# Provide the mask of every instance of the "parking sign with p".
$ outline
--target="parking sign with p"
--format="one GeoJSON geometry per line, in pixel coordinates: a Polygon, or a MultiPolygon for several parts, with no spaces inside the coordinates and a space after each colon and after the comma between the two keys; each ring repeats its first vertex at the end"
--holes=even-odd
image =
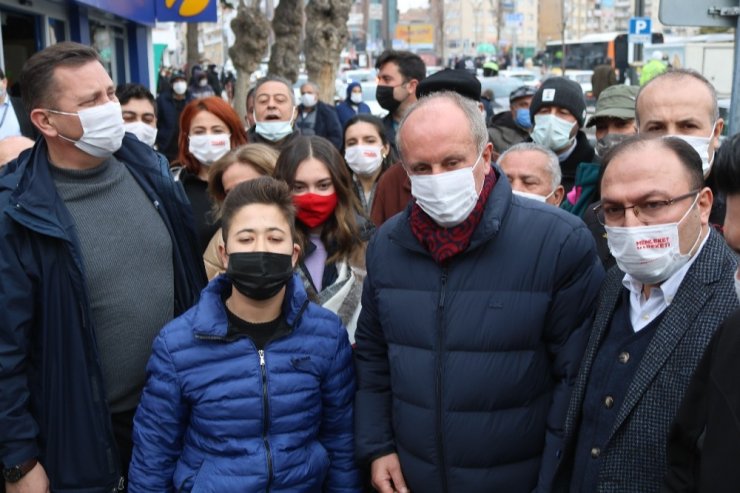
{"type": "Polygon", "coordinates": [[[647,17],[631,17],[629,23],[629,43],[651,43],[651,18],[647,17]]]}

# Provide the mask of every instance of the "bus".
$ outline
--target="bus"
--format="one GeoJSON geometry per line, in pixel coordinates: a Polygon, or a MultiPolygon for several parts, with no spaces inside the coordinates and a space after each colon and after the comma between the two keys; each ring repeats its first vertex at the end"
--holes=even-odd
{"type": "MultiPolygon", "coordinates": [[[[565,53],[563,53],[563,43],[559,41],[551,41],[546,43],[546,54],[548,63],[552,68],[561,66],[564,54],[566,69],[591,70],[597,65],[601,64],[607,57],[612,59],[613,66],[617,69],[620,75],[620,82],[624,82],[624,76],[629,66],[629,51],[628,34],[621,32],[611,32],[607,33],[597,33],[584,36],[578,40],[565,40],[565,53]]],[[[663,43],[663,33],[652,33],[652,45],[663,43]]]]}

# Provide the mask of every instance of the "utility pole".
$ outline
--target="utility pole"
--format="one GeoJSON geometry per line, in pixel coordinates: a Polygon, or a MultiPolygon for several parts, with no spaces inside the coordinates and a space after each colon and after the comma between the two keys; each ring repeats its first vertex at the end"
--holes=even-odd
{"type": "Polygon", "coordinates": [[[430,4],[434,26],[434,50],[439,59],[443,61],[442,64],[445,64],[445,28],[444,5],[444,0],[430,0],[430,4]]]}
{"type": "Polygon", "coordinates": [[[500,52],[502,37],[504,22],[504,17],[503,6],[504,0],[498,0],[497,9],[497,29],[498,47],[497,56],[500,52]]]}
{"type": "Polygon", "coordinates": [[[382,34],[384,42],[384,49],[388,50],[392,49],[392,40],[390,32],[390,17],[389,6],[390,4],[388,0],[382,0],[382,9],[383,13],[382,26],[382,34]]]}
{"type": "Polygon", "coordinates": [[[566,66],[565,62],[566,56],[566,47],[565,38],[567,13],[566,10],[566,0],[561,0],[561,75],[565,77],[566,66]]]}
{"type": "MultiPolygon", "coordinates": [[[[644,0],[635,0],[635,17],[644,17],[644,0]]],[[[634,60],[643,60],[643,43],[634,43],[634,60]]]]}

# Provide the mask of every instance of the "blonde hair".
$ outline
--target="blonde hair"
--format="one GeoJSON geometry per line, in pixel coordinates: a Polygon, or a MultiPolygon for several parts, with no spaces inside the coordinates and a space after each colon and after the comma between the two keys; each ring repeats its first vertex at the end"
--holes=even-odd
{"type": "Polygon", "coordinates": [[[266,176],[272,176],[278,156],[278,152],[267,145],[254,143],[256,144],[246,144],[232,150],[215,162],[209,169],[208,182],[208,191],[213,201],[213,206],[212,215],[216,218],[220,217],[222,207],[227,195],[223,185],[222,178],[227,169],[236,164],[250,166],[261,175],[266,176]]]}

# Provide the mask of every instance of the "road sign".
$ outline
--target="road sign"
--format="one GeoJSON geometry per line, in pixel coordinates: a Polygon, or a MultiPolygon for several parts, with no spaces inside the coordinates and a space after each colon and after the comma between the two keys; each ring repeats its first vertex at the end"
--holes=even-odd
{"type": "Polygon", "coordinates": [[[632,17],[629,21],[629,30],[628,41],[631,43],[651,43],[651,27],[652,22],[650,17],[632,17]]]}
{"type": "Polygon", "coordinates": [[[704,27],[735,27],[735,42],[732,93],[729,117],[729,135],[740,132],[740,104],[733,104],[740,100],[740,50],[737,46],[740,42],[740,2],[736,0],[693,0],[689,2],[682,0],[661,0],[659,10],[659,18],[664,25],[678,25],[704,27]]]}
{"type": "Polygon", "coordinates": [[[737,23],[736,17],[721,15],[721,10],[729,8],[737,8],[739,4],[738,0],[661,0],[659,7],[659,18],[662,24],[667,25],[707,27],[736,27],[737,23]]]}
{"type": "Polygon", "coordinates": [[[506,27],[511,28],[517,28],[522,26],[524,18],[524,15],[521,13],[513,13],[505,15],[505,21],[506,27]]]}
{"type": "Polygon", "coordinates": [[[371,3],[368,7],[368,20],[383,20],[383,5],[380,3],[371,3]]]}

